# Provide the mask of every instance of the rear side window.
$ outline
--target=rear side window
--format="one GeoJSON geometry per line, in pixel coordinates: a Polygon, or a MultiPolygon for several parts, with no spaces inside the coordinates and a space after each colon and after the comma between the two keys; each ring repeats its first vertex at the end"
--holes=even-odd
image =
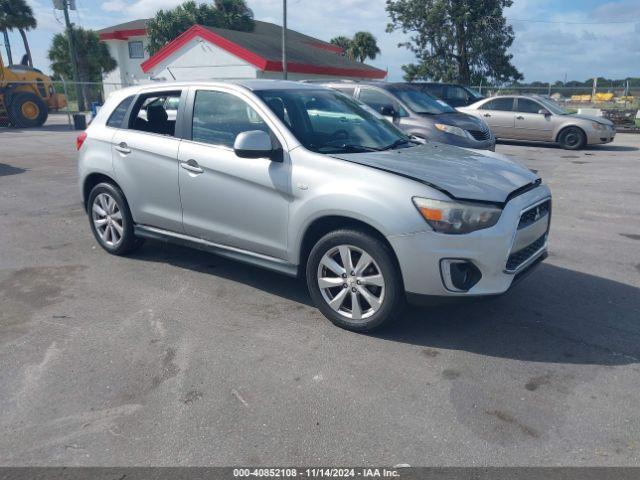
{"type": "Polygon", "coordinates": [[[193,113],[192,136],[193,141],[229,147],[233,147],[236,136],[244,131],[260,130],[270,133],[270,129],[255,110],[243,100],[229,93],[216,91],[199,90],[196,94],[193,113]]]}
{"type": "Polygon", "coordinates": [[[114,128],[121,128],[124,119],[127,111],[133,100],[135,96],[131,96],[124,99],[116,108],[112,113],[106,123],[107,126],[114,128]]]}
{"type": "Polygon", "coordinates": [[[155,92],[142,95],[139,97],[132,111],[129,123],[129,129],[134,130],[162,135],[174,136],[178,109],[181,95],[181,91],[168,91],[166,92],[155,92]]]}
{"type": "Polygon", "coordinates": [[[513,104],[514,98],[497,98],[486,103],[479,108],[483,110],[506,111],[513,111],[513,104]]]}

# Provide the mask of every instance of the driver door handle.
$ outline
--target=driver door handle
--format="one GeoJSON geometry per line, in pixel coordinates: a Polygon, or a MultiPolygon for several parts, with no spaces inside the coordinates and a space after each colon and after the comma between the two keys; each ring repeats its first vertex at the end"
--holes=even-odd
{"type": "Polygon", "coordinates": [[[516,116],[516,119],[519,120],[524,120],[524,117],[519,115],[520,116],[516,116]]]}
{"type": "Polygon", "coordinates": [[[129,148],[128,147],[127,143],[123,142],[121,142],[113,148],[117,151],[125,155],[131,153],[131,149],[129,148]]]}
{"type": "Polygon", "coordinates": [[[204,171],[199,165],[197,161],[193,159],[188,159],[190,160],[180,162],[180,167],[190,172],[190,173],[199,174],[203,173],[204,171]]]}
{"type": "Polygon", "coordinates": [[[487,117],[491,117],[491,114],[490,113],[486,113],[482,116],[487,117]]]}

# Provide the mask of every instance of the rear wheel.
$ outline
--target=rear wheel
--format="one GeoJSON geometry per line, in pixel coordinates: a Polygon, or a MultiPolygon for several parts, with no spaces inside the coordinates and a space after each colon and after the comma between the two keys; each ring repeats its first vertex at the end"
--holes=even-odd
{"type": "Polygon", "coordinates": [[[38,96],[30,92],[18,92],[13,95],[9,107],[9,115],[12,126],[19,128],[41,127],[46,121],[48,117],[48,108],[45,102],[38,96]]]}
{"type": "Polygon", "coordinates": [[[108,252],[117,255],[124,255],[133,251],[142,244],[142,240],[136,238],[134,234],[133,221],[126,201],[120,189],[109,183],[100,183],[91,190],[88,200],[88,212],[92,231],[100,246],[108,252]]]}
{"type": "Polygon", "coordinates": [[[321,238],[313,248],[308,258],[306,275],[308,287],[312,298],[321,312],[335,324],[343,328],[355,331],[370,331],[380,327],[401,315],[404,305],[404,295],[401,278],[392,253],[387,245],[374,236],[359,230],[339,230],[328,234],[321,238]]]}
{"type": "Polygon", "coordinates": [[[586,142],[586,136],[583,130],[577,127],[568,127],[561,131],[558,137],[558,141],[561,146],[565,149],[570,150],[577,150],[581,149],[585,146],[586,142]]]}

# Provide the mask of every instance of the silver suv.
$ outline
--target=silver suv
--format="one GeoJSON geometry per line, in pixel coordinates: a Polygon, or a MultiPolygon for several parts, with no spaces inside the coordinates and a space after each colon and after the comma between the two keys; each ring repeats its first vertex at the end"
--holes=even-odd
{"type": "Polygon", "coordinates": [[[550,191],[531,170],[501,157],[440,144],[419,144],[372,111],[339,92],[312,85],[278,81],[257,80],[229,83],[171,83],[125,89],[112,94],[88,129],[78,137],[80,189],[93,232],[99,244],[111,254],[124,255],[139,247],[144,239],[157,239],[184,244],[290,275],[305,277],[312,299],[325,316],[340,327],[360,331],[371,330],[398,316],[407,298],[416,302],[433,297],[464,297],[501,294],[545,257],[551,209],[550,191]],[[178,99],[176,120],[170,119],[163,106],[174,103],[178,99]]]}

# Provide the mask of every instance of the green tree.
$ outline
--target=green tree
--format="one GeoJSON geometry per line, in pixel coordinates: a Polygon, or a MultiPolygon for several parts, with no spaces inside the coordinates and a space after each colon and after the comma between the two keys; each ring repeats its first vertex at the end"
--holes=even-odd
{"type": "Polygon", "coordinates": [[[174,39],[195,24],[241,31],[252,31],[254,27],[253,12],[249,9],[244,0],[215,0],[213,5],[203,3],[198,5],[194,0],[190,0],[170,10],[159,10],[154,17],[148,22],[147,27],[149,38],[148,52],[153,55],[166,44],[174,39]]]}
{"type": "Polygon", "coordinates": [[[342,48],[347,57],[360,62],[364,62],[367,58],[371,59],[375,59],[380,52],[375,36],[368,32],[363,31],[359,31],[351,38],[344,36],[333,37],[329,42],[342,48]]]}
{"type": "Polygon", "coordinates": [[[352,40],[348,37],[344,36],[338,36],[331,39],[330,43],[339,47],[342,48],[344,55],[349,56],[349,53],[351,45],[352,40]]]}
{"type": "Polygon", "coordinates": [[[27,4],[25,0],[0,0],[0,30],[2,30],[5,37],[5,45],[7,49],[9,58],[11,55],[7,32],[17,28],[22,38],[29,66],[33,67],[32,57],[26,34],[26,31],[36,28],[37,22],[34,16],[32,8],[27,4]]]}
{"type": "MultiPolygon", "coordinates": [[[[76,47],[76,51],[79,81],[84,82],[101,82],[103,74],[113,71],[117,65],[105,44],[99,40],[98,34],[92,30],[87,30],[80,27],[74,27],[72,31],[76,47]]],[[[73,77],[72,66],[69,51],[68,40],[66,32],[56,34],[53,38],[51,46],[48,52],[48,57],[51,62],[51,68],[55,76],[68,79],[73,77]]],[[[100,89],[93,88],[90,84],[82,83],[82,94],[85,105],[91,101],[100,98],[100,89]]]]}
{"type": "Polygon", "coordinates": [[[419,63],[402,66],[407,80],[426,79],[449,82],[454,81],[468,85],[491,81],[499,83],[523,79],[522,75],[511,63],[512,55],[506,52],[515,39],[513,29],[507,22],[503,14],[503,9],[512,5],[512,0],[386,0],[386,8],[391,20],[387,27],[388,32],[396,30],[411,34],[409,41],[399,44],[413,52],[419,63]]]}

